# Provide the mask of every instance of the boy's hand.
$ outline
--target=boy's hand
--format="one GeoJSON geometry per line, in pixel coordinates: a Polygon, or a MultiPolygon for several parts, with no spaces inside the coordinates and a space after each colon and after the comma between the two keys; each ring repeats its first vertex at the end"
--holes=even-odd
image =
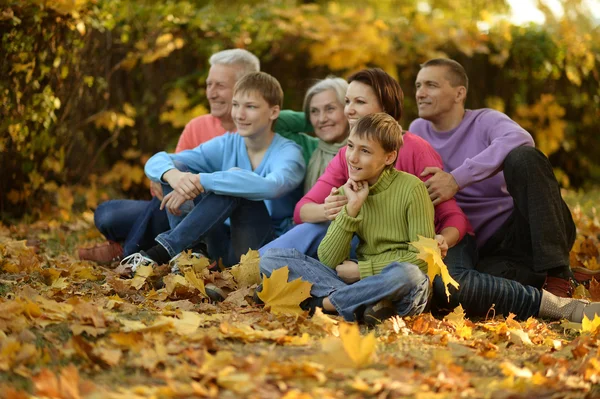
{"type": "Polygon", "coordinates": [[[338,275],[342,280],[348,284],[351,284],[355,282],[360,280],[360,272],[358,266],[358,264],[350,260],[346,260],[341,264],[336,267],[336,271],[338,275]]]}
{"type": "Polygon", "coordinates": [[[205,191],[200,182],[200,178],[198,174],[194,174],[189,172],[182,172],[176,169],[171,169],[163,174],[162,178],[178,193],[183,196],[187,200],[192,200],[205,191]]]}
{"type": "Polygon", "coordinates": [[[167,211],[176,216],[180,216],[181,212],[179,209],[181,206],[187,199],[176,191],[172,191],[163,198],[160,206],[160,210],[167,209],[167,211]]]}
{"type": "Polygon", "coordinates": [[[330,195],[325,199],[324,203],[324,207],[325,215],[328,220],[333,221],[344,206],[348,203],[348,198],[344,195],[338,195],[338,188],[332,187],[330,195]]]}
{"type": "Polygon", "coordinates": [[[439,249],[440,249],[442,259],[443,258],[445,258],[447,254],[449,248],[445,238],[443,235],[439,234],[435,236],[436,241],[437,239],[439,249]]]}
{"type": "Polygon", "coordinates": [[[150,181],[150,188],[152,195],[154,195],[158,200],[162,201],[163,197],[164,197],[163,193],[162,184],[158,182],[152,181],[150,181]]]}
{"type": "Polygon", "coordinates": [[[351,179],[350,178],[344,186],[344,191],[348,199],[347,210],[348,215],[352,217],[356,217],[368,195],[369,191],[369,185],[367,181],[359,181],[357,182],[351,179]]]}

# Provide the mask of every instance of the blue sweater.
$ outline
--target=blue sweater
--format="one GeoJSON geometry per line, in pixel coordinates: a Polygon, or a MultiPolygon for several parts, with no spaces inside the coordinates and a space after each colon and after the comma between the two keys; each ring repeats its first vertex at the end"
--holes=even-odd
{"type": "Polygon", "coordinates": [[[225,133],[191,150],[187,150],[174,154],[159,152],[149,159],[145,166],[145,173],[152,180],[166,184],[161,178],[166,171],[175,168],[173,161],[183,162],[193,174],[198,172],[203,189],[221,195],[230,195],[258,201],[263,200],[271,216],[276,233],[281,234],[290,224],[295,204],[302,194],[300,186],[305,174],[305,164],[300,146],[276,134],[258,167],[253,171],[243,137],[235,133],[225,133]]]}

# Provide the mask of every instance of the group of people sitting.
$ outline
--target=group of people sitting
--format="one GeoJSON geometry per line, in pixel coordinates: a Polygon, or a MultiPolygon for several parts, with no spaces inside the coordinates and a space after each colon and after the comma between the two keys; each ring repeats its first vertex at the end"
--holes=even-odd
{"type": "MultiPolygon", "coordinates": [[[[79,249],[79,258],[105,263],[120,259],[119,273],[129,277],[142,265],[170,264],[172,272],[178,272],[178,258],[184,250],[233,266],[250,249],[259,249],[261,274],[268,276],[276,269],[288,266],[290,281],[299,277],[312,283],[311,296],[300,305],[311,313],[318,307],[349,320],[375,324],[391,316],[415,315],[427,310],[441,316],[461,304],[468,316],[505,315],[513,313],[521,320],[531,316],[579,322],[600,313],[600,304],[571,298],[575,282],[568,262],[576,231],[570,212],[562,197],[549,160],[535,147],[531,135],[503,113],[491,109],[465,110],[469,81],[463,66],[451,59],[432,59],[421,65],[415,84],[419,118],[405,131],[399,124],[403,109],[403,91],[396,80],[378,67],[357,71],[346,80],[330,76],[307,89],[302,113],[282,109],[283,91],[276,78],[260,71],[259,59],[247,51],[233,48],[212,55],[205,87],[211,113],[194,119],[185,127],[174,154],[159,152],[149,159],[144,170],[152,182],[152,201],[111,200],[97,207],[94,222],[108,241],[96,247],[79,249]],[[452,277],[459,283],[459,288],[450,287],[449,298],[440,276],[429,282],[427,267],[412,244],[422,236],[436,240],[452,277]]],[[[226,296],[218,287],[207,285],[209,296],[216,301],[226,296]]]]}

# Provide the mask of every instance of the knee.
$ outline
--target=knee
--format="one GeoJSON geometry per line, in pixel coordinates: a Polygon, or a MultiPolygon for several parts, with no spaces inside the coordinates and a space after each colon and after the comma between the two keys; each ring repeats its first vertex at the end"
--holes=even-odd
{"type": "Polygon", "coordinates": [[[428,280],[428,277],[423,273],[419,267],[411,263],[405,262],[402,263],[394,262],[385,267],[382,272],[386,274],[387,279],[392,282],[401,282],[413,286],[418,286],[424,283],[423,282],[428,280]]]}
{"type": "Polygon", "coordinates": [[[96,209],[94,213],[94,223],[97,229],[103,234],[108,231],[111,225],[113,224],[114,214],[111,204],[111,201],[107,201],[100,204],[96,209]]]}
{"type": "Polygon", "coordinates": [[[545,167],[549,165],[549,162],[546,156],[539,150],[534,147],[526,146],[520,146],[509,152],[504,161],[504,170],[505,174],[517,176],[525,176],[525,172],[532,171],[536,166],[539,170],[540,166],[545,167]]]}

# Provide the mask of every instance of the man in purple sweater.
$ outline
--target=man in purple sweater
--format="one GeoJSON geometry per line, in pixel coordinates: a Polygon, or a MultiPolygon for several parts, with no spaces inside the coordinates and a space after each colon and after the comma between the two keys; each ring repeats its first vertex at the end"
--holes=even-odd
{"type": "Polygon", "coordinates": [[[427,168],[422,174],[433,174],[426,184],[434,205],[454,196],[472,224],[476,234],[477,251],[471,250],[478,271],[517,281],[525,285],[542,288],[562,297],[570,297],[572,293],[572,274],[569,264],[569,253],[575,238],[575,227],[569,209],[562,199],[550,162],[534,145],[531,135],[503,113],[490,109],[466,110],[464,105],[468,89],[468,79],[463,67],[455,61],[447,59],[434,59],[423,64],[416,81],[416,98],[420,117],[411,124],[409,130],[427,140],[442,157],[445,169],[427,168]]]}

